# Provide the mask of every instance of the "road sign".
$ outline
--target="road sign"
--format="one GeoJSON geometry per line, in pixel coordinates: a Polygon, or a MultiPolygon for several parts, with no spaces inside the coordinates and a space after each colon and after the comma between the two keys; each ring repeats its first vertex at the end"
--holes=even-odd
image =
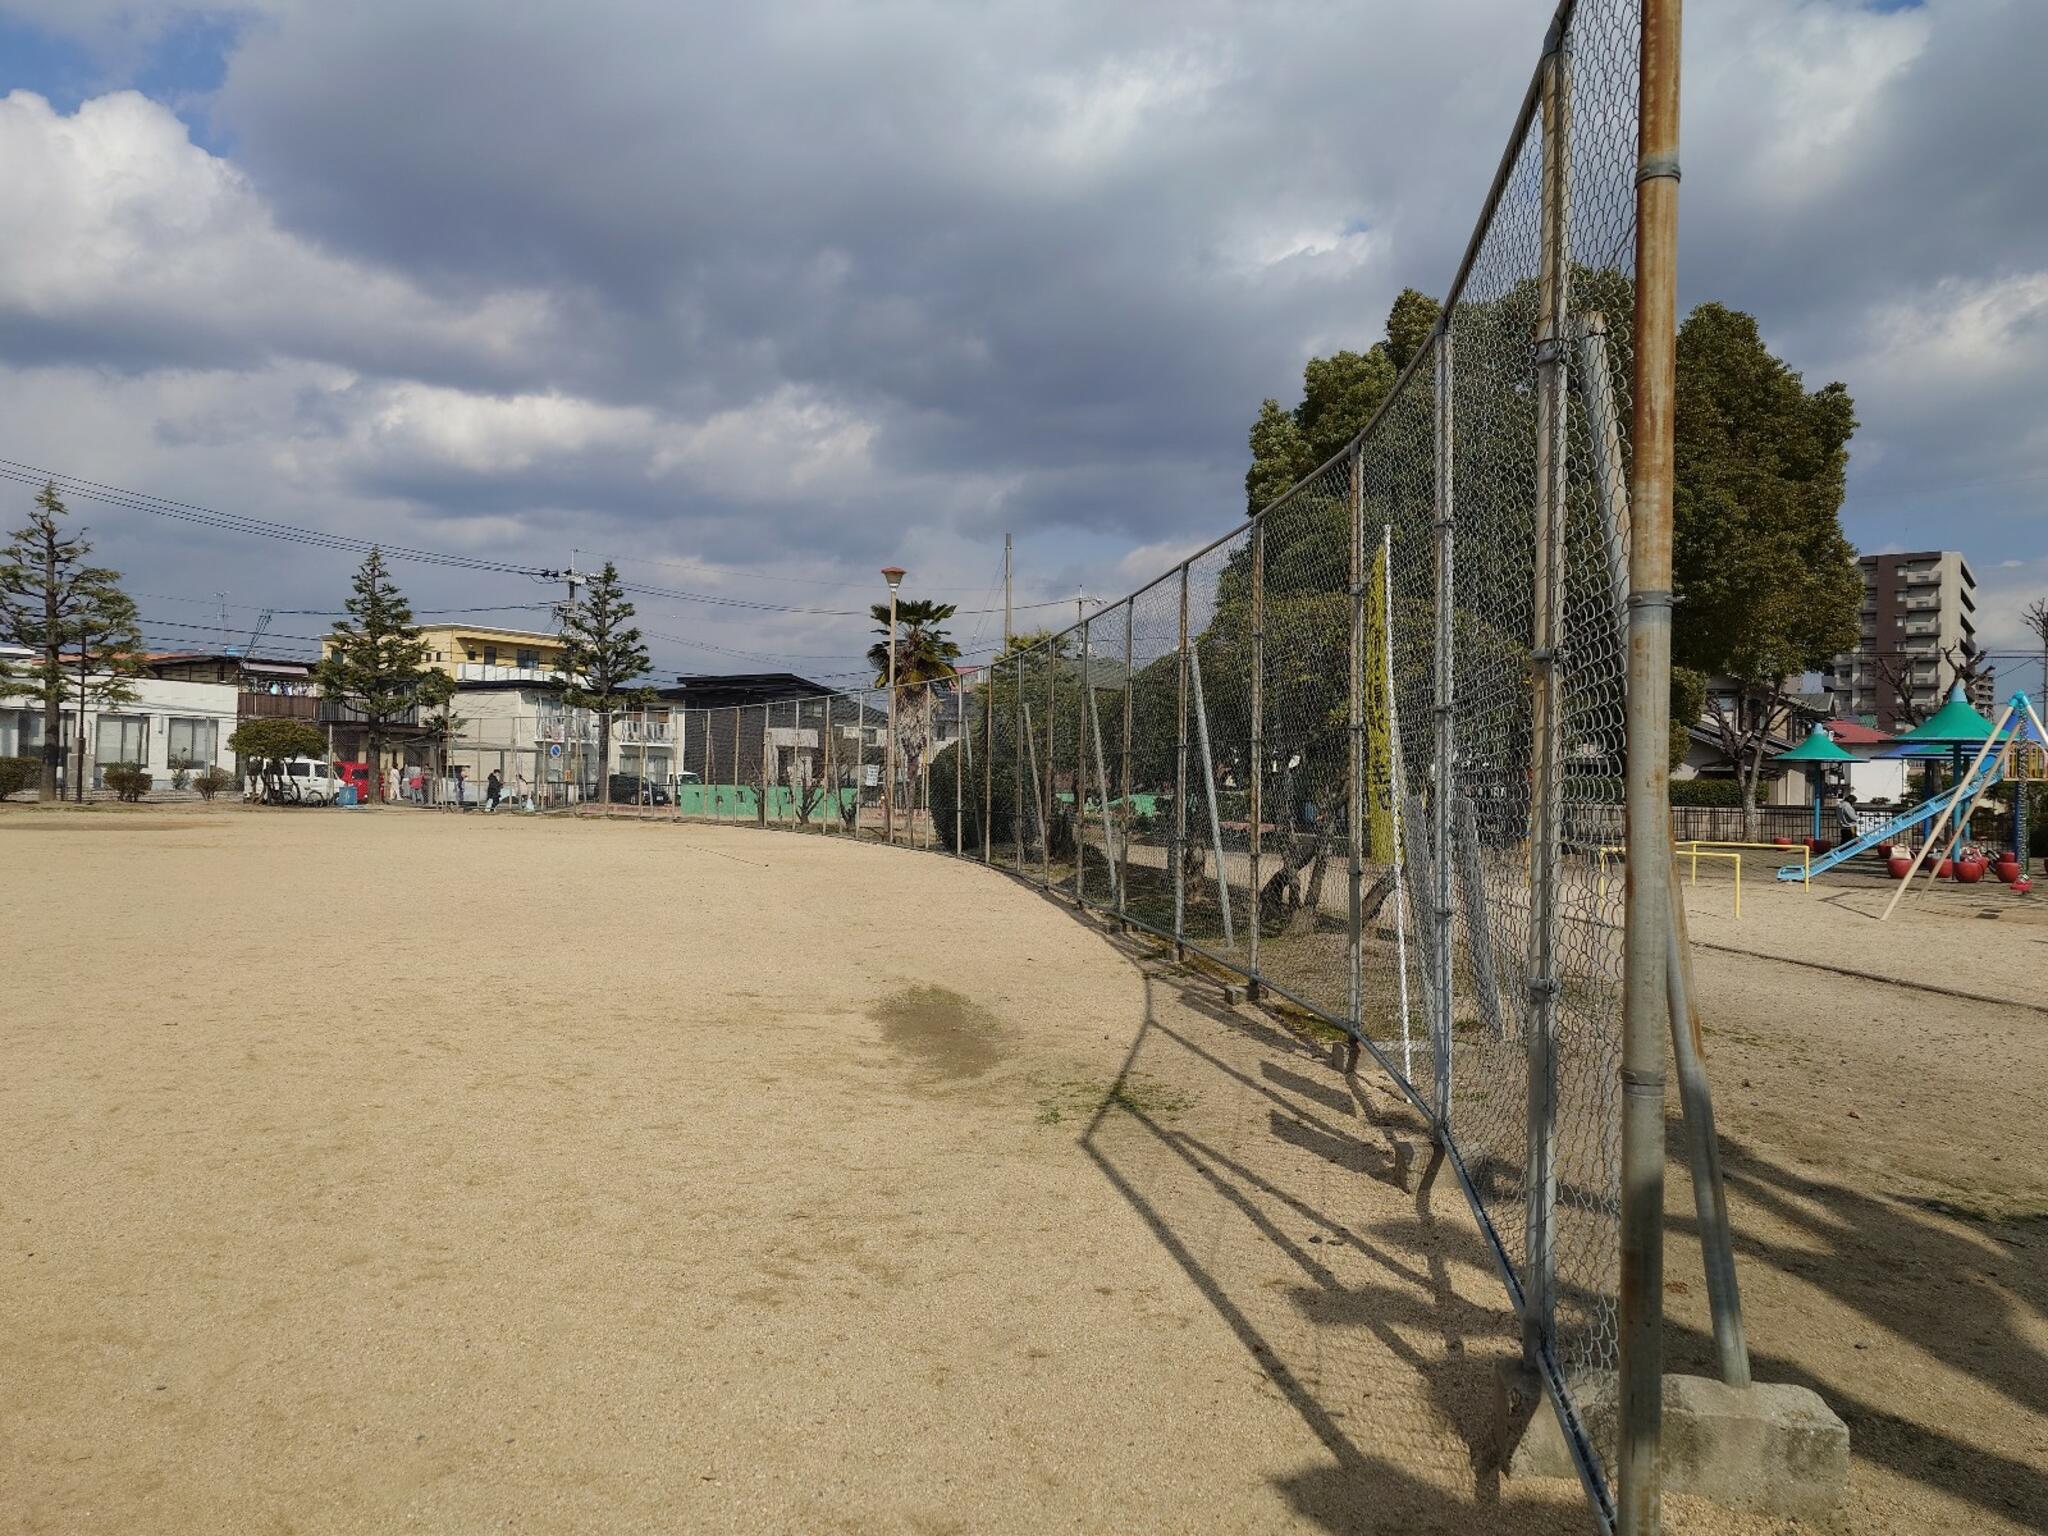
{"type": "Polygon", "coordinates": [[[562,745],[559,743],[554,743],[549,745],[549,754],[550,758],[559,758],[562,754],[562,745]]]}

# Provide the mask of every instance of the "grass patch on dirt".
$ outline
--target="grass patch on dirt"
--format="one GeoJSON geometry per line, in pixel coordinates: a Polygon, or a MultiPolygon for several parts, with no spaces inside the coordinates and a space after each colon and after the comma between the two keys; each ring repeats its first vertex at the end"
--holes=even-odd
{"type": "Polygon", "coordinates": [[[1038,1101],[1037,1124],[1053,1126],[1094,1117],[1114,1108],[1151,1120],[1171,1120],[1192,1106],[1195,1096],[1167,1086],[1143,1073],[1132,1073],[1109,1083],[1084,1079],[1070,1079],[1053,1084],[1038,1101]]]}

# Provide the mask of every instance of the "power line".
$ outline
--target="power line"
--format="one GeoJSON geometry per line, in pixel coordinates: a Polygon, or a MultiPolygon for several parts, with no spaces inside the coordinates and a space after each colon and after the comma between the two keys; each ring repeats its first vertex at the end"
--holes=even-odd
{"type": "MultiPolygon", "coordinates": [[[[552,581],[562,578],[560,570],[325,532],[236,513],[225,513],[193,503],[117,486],[0,457],[0,480],[37,487],[52,483],[72,497],[220,531],[268,538],[300,545],[362,555],[378,550],[390,558],[444,567],[552,581]]],[[[870,609],[836,610],[770,603],[639,583],[620,583],[624,591],[653,598],[753,611],[811,617],[868,618],[870,609]]],[[[1016,605],[1022,609],[1058,607],[1070,598],[1016,605]]],[[[958,616],[977,616],[992,609],[955,609],[958,616]]],[[[645,563],[673,564],[679,562],[651,559],[645,563]]],[[[506,605],[507,609],[541,605],[506,605]]]]}
{"type": "Polygon", "coordinates": [[[553,574],[537,567],[439,551],[426,550],[313,530],[208,508],[64,474],[0,458],[0,479],[36,486],[53,483],[72,496],[218,530],[271,538],[303,545],[365,555],[375,548],[394,559],[502,574],[545,576],[553,574]]]}

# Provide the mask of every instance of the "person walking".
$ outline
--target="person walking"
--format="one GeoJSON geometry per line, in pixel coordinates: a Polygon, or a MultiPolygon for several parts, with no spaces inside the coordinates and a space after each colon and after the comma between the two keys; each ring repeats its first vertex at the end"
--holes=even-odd
{"type": "Polygon", "coordinates": [[[500,769],[493,768],[487,777],[486,788],[486,810],[494,813],[497,808],[502,794],[503,783],[500,769]]]}
{"type": "Polygon", "coordinates": [[[1860,813],[1852,795],[1845,783],[1836,800],[1836,814],[1838,830],[1838,844],[1852,841],[1860,835],[1860,813]]]}

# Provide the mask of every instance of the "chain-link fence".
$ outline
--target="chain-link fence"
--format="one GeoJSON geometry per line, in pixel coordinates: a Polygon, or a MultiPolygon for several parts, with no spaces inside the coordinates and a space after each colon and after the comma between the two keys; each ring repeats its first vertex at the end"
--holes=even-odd
{"type": "MultiPolygon", "coordinates": [[[[1612,1383],[1617,1366],[1622,884],[1601,879],[1599,851],[1622,823],[1639,0],[1565,0],[1444,311],[1356,440],[1250,520],[1126,600],[974,673],[778,703],[674,712],[627,785],[644,811],[899,843],[986,862],[1229,968],[1340,1029],[1378,1060],[1438,1132],[1496,1260],[1603,1527],[1611,1523],[1615,1444],[1580,1408],[1612,1383]]],[[[535,783],[583,748],[567,739],[535,743],[535,783]]]]}

